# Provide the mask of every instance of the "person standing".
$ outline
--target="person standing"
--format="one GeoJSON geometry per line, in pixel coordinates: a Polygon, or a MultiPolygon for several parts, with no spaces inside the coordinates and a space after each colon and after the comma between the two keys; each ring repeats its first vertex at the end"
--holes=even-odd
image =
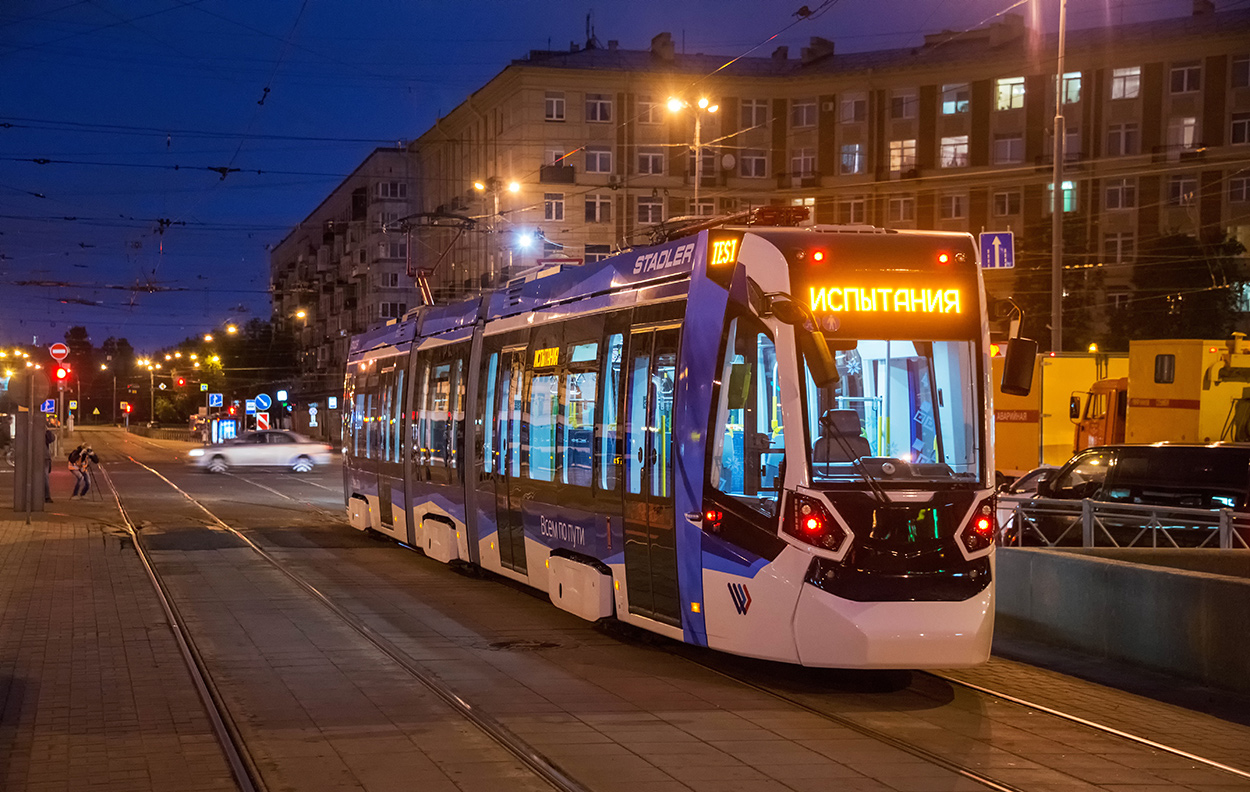
{"type": "Polygon", "coordinates": [[[50,494],[50,477],[52,462],[53,447],[56,441],[56,433],[50,426],[45,427],[44,481],[45,503],[53,503],[50,494]]]}
{"type": "Polygon", "coordinates": [[[98,457],[94,452],[89,444],[83,442],[68,455],[69,467],[76,480],[71,500],[85,498],[90,488],[90,477],[88,469],[88,465],[92,463],[98,463],[98,457]]]}

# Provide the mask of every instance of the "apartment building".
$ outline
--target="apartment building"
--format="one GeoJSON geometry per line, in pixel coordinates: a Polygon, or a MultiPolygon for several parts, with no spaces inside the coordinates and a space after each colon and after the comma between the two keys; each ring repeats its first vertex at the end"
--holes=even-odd
{"type": "Polygon", "coordinates": [[[293,390],[295,430],[337,442],[342,432],[337,402],[341,397],[350,336],[378,322],[399,317],[416,304],[405,220],[414,211],[411,196],[416,192],[412,159],[404,148],[376,148],[317,208],[272,249],[270,254],[273,320],[294,332],[299,350],[299,379],[293,390]]]}
{"type": "MultiPolygon", "coordinates": [[[[673,218],[727,213],[767,204],[807,206],[812,224],[871,224],[883,227],[1015,232],[1018,261],[1049,261],[1053,196],[1052,131],[1058,89],[1066,122],[1059,205],[1065,214],[1064,272],[1098,273],[1081,281],[1077,296],[1106,315],[1131,297],[1140,250],[1161,235],[1180,231],[1211,242],[1230,234],[1250,246],[1250,11],[1216,12],[1209,0],[1195,0],[1190,17],[1067,32],[1064,78],[1056,80],[1057,37],[1032,31],[1019,16],[1006,15],[981,30],[934,33],[914,48],[841,54],[832,41],[817,37],[793,56],[784,46],[761,58],[679,53],[670,34],[655,35],[648,50],[627,50],[595,40],[560,51],[534,51],[514,61],[406,148],[378,150],[273,252],[275,314],[282,317],[317,296],[305,335],[309,377],[325,383],[341,376],[346,334],[417,304],[417,292],[402,263],[427,274],[434,300],[452,299],[498,285],[534,267],[585,263],[648,240],[650,231],[673,218]],[[402,199],[377,192],[385,180],[408,184],[402,199]]],[[[1021,269],[986,272],[991,297],[1041,288],[1021,269]]],[[[1048,312],[1048,291],[1031,297],[1048,312]]]]}

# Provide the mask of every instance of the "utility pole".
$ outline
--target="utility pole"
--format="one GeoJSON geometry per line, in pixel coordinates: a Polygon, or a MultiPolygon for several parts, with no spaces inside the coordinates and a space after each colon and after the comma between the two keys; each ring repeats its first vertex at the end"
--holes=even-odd
{"type": "Polygon", "coordinates": [[[1065,126],[1063,117],[1066,10],[1067,0],[1060,0],[1056,87],[1056,104],[1053,139],[1052,204],[1052,261],[1051,286],[1051,352],[1062,352],[1062,303],[1063,289],[1062,282],[1063,226],[1064,200],[1062,176],[1063,168],[1065,126]]]}

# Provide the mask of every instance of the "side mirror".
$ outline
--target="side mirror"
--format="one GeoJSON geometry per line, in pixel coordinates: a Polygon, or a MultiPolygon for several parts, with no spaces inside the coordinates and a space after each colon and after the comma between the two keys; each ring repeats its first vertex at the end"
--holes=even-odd
{"type": "Polygon", "coordinates": [[[768,310],[781,321],[796,328],[800,348],[804,354],[817,387],[828,387],[838,384],[840,378],[829,346],[810,309],[782,293],[766,294],[768,310]]]}
{"type": "Polygon", "coordinates": [[[1038,345],[1035,340],[1020,338],[1010,338],[1008,342],[1001,383],[1001,389],[1004,394],[1022,396],[1028,396],[1031,390],[1034,368],[1038,345]]]}
{"type": "Polygon", "coordinates": [[[1074,394],[1070,397],[1069,410],[1069,416],[1072,421],[1078,421],[1081,417],[1082,409],[1082,402],[1080,394],[1074,394]]]}
{"type": "Polygon", "coordinates": [[[1036,492],[1036,497],[1049,498],[1053,497],[1053,490],[1051,477],[1047,476],[1039,476],[1036,492]]]}

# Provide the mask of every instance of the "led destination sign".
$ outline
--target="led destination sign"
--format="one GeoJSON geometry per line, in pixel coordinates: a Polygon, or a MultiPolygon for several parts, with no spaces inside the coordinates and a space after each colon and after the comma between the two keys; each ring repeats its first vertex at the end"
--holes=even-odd
{"type": "Polygon", "coordinates": [[[810,289],[810,307],[814,313],[841,313],[846,312],[879,313],[945,314],[960,314],[963,310],[961,288],[896,288],[814,287],[810,289]]]}

